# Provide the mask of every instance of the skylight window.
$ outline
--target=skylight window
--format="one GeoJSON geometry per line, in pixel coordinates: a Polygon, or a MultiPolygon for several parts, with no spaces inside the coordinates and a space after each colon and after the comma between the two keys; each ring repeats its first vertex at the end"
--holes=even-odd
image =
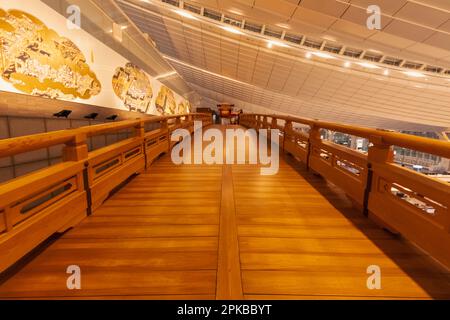
{"type": "Polygon", "coordinates": [[[204,12],[203,14],[204,16],[214,20],[221,21],[222,15],[221,13],[210,9],[204,8],[204,12]]]}
{"type": "Polygon", "coordinates": [[[261,33],[262,29],[262,25],[261,25],[247,21],[245,21],[244,28],[244,29],[257,33],[261,33]]]}
{"type": "Polygon", "coordinates": [[[443,70],[443,68],[435,66],[431,66],[429,65],[427,66],[423,69],[427,72],[437,73],[441,73],[443,70]]]}
{"type": "Polygon", "coordinates": [[[179,0],[162,0],[162,2],[178,7],[179,7],[179,0]]]}
{"type": "Polygon", "coordinates": [[[305,46],[316,49],[320,49],[322,45],[322,42],[314,40],[307,38],[306,39],[304,43],[305,46]]]}
{"type": "Polygon", "coordinates": [[[364,55],[363,59],[364,59],[369,61],[378,62],[381,60],[382,56],[381,54],[372,53],[370,52],[366,52],[364,55]]]}
{"type": "Polygon", "coordinates": [[[276,38],[281,38],[282,32],[282,31],[277,30],[266,27],[265,31],[264,32],[265,35],[270,36],[276,38]]]}
{"type": "Polygon", "coordinates": [[[183,7],[184,9],[197,14],[201,14],[201,7],[196,6],[192,4],[185,2],[184,1],[183,7]]]}
{"type": "Polygon", "coordinates": [[[416,70],[421,68],[423,65],[423,64],[407,61],[406,61],[403,66],[403,67],[411,69],[416,69],[416,70]]]}
{"type": "Polygon", "coordinates": [[[303,36],[290,34],[286,33],[284,39],[284,40],[297,44],[301,44],[301,43],[303,36]]]}
{"type": "Polygon", "coordinates": [[[329,52],[337,54],[341,51],[342,47],[342,46],[335,45],[329,44],[328,43],[324,46],[323,50],[329,52]]]}
{"type": "Polygon", "coordinates": [[[385,57],[383,61],[384,64],[395,66],[400,66],[403,60],[398,58],[390,57],[385,57]]]}
{"type": "Polygon", "coordinates": [[[228,16],[224,16],[224,18],[223,22],[239,28],[242,26],[242,21],[240,20],[235,19],[228,16]]]}
{"type": "Polygon", "coordinates": [[[361,55],[363,51],[358,49],[346,48],[343,54],[343,55],[355,58],[359,58],[361,55]]]}

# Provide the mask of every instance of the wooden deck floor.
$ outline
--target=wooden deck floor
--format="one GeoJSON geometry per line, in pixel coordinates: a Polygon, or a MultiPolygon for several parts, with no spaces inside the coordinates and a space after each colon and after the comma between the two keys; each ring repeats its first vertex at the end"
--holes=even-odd
{"type": "Polygon", "coordinates": [[[450,298],[450,274],[438,266],[426,255],[405,242],[380,229],[351,207],[351,203],[339,189],[306,171],[304,167],[288,156],[281,160],[279,174],[272,176],[261,176],[258,165],[173,165],[169,156],[165,156],[154,163],[149,171],[136,177],[104,203],[94,214],[50,244],[14,272],[0,278],[0,298],[69,298],[213,299],[217,298],[280,299],[450,298]],[[66,283],[68,276],[66,270],[69,265],[78,265],[81,269],[81,290],[67,290],[66,283]],[[378,265],[381,269],[381,290],[369,290],[366,285],[368,275],[365,270],[371,265],[378,265]]]}

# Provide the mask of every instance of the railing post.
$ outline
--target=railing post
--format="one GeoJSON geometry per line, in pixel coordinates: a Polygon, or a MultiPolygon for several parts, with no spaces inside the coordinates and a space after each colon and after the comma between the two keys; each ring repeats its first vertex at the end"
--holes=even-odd
{"type": "Polygon", "coordinates": [[[144,121],[140,121],[134,128],[134,133],[135,137],[139,137],[144,138],[145,134],[145,126],[144,121]]]}
{"type": "Polygon", "coordinates": [[[187,120],[190,134],[194,133],[193,132],[193,116],[189,114],[188,116],[187,114],[186,120],[187,120]]]}
{"type": "Polygon", "coordinates": [[[168,121],[169,120],[165,119],[160,122],[161,124],[161,130],[164,131],[168,131],[168,121]]]}
{"type": "Polygon", "coordinates": [[[260,128],[261,126],[261,119],[259,115],[257,115],[256,118],[255,128],[256,130],[260,128]]]}
{"type": "Polygon", "coordinates": [[[71,141],[67,143],[63,149],[63,161],[80,161],[88,158],[87,137],[85,133],[77,133],[71,141]]]}
{"type": "Polygon", "coordinates": [[[267,116],[263,116],[262,127],[262,128],[267,129],[268,125],[267,116]]]}
{"type": "Polygon", "coordinates": [[[292,121],[288,120],[285,120],[284,128],[283,143],[283,150],[285,150],[285,144],[286,140],[290,140],[291,139],[292,129],[293,131],[293,126],[292,121]]]}
{"type": "Polygon", "coordinates": [[[275,116],[273,116],[271,122],[271,128],[278,128],[278,124],[277,119],[275,116]]]}
{"type": "Polygon", "coordinates": [[[63,161],[81,161],[85,160],[84,165],[83,171],[77,175],[77,179],[79,187],[83,187],[86,193],[86,214],[91,216],[92,212],[92,196],[90,187],[89,174],[88,151],[87,141],[87,137],[85,133],[77,133],[72,140],[67,143],[63,149],[62,155],[63,161]]]}
{"type": "Polygon", "coordinates": [[[363,212],[365,216],[369,216],[369,202],[370,194],[372,190],[373,178],[373,163],[388,163],[394,161],[394,153],[391,145],[383,143],[382,138],[373,136],[369,138],[369,142],[373,145],[369,147],[367,159],[367,179],[364,193],[363,208],[363,212]]]}
{"type": "Polygon", "coordinates": [[[370,137],[369,141],[373,144],[370,148],[369,146],[368,155],[368,162],[371,163],[382,163],[393,162],[394,160],[394,154],[391,145],[383,143],[382,139],[378,137],[370,137]]]}
{"type": "Polygon", "coordinates": [[[142,140],[141,142],[141,146],[144,157],[144,169],[147,169],[147,154],[146,150],[145,131],[145,125],[144,121],[140,121],[134,128],[134,133],[136,138],[140,138],[142,140]]]}
{"type": "Polygon", "coordinates": [[[168,119],[167,118],[161,121],[161,130],[163,133],[164,131],[167,136],[167,145],[168,143],[167,149],[169,153],[170,151],[170,135],[168,123],[168,119]]]}
{"type": "Polygon", "coordinates": [[[310,126],[310,130],[309,134],[308,139],[307,158],[306,156],[307,161],[306,164],[307,170],[309,170],[310,166],[309,166],[311,159],[313,153],[314,145],[320,145],[321,141],[320,128],[314,124],[310,126]]]}

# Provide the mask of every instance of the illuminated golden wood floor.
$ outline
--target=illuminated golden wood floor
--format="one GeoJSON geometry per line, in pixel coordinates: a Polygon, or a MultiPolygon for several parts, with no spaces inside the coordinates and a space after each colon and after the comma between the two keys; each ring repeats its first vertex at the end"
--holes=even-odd
{"type": "Polygon", "coordinates": [[[43,249],[32,259],[17,270],[4,276],[0,285],[0,298],[103,298],[198,299],[233,298],[263,299],[366,298],[450,298],[450,277],[424,254],[403,241],[378,228],[354,209],[344,195],[336,188],[310,173],[288,156],[281,160],[279,173],[274,176],[260,176],[258,166],[244,165],[192,165],[174,166],[167,155],[154,163],[149,171],[136,177],[109,199],[91,216],[43,249]],[[365,271],[369,265],[379,265],[382,273],[382,290],[369,290],[366,285],[368,275],[365,271]],[[81,269],[81,290],[68,290],[66,268],[70,265],[78,265],[81,269]]]}

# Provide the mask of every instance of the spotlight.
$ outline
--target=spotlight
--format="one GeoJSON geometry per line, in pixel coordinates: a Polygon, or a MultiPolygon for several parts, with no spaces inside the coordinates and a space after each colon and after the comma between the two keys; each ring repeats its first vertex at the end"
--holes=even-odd
{"type": "Polygon", "coordinates": [[[118,115],[112,115],[108,117],[106,117],[106,120],[112,120],[113,121],[117,119],[118,117],[118,115]]]}
{"type": "Polygon", "coordinates": [[[71,113],[73,111],[69,110],[63,110],[59,112],[53,114],[53,116],[60,118],[61,117],[68,118],[68,117],[71,113]]]}
{"type": "Polygon", "coordinates": [[[98,115],[98,113],[92,113],[88,115],[87,115],[83,118],[88,119],[94,120],[98,115]]]}

